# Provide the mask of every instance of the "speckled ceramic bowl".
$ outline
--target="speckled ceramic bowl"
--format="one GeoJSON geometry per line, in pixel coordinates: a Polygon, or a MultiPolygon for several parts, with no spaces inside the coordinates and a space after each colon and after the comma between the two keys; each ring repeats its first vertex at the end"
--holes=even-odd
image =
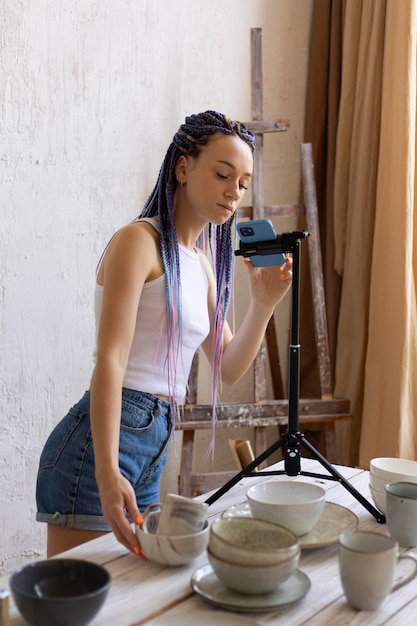
{"type": "Polygon", "coordinates": [[[270,565],[245,565],[227,562],[213,555],[208,548],[207,552],[209,561],[218,579],[229,588],[239,592],[252,595],[268,593],[277,587],[278,584],[283,582],[289,578],[297,568],[300,556],[300,549],[286,560],[270,565]]]}
{"type": "Polygon", "coordinates": [[[209,549],[214,556],[230,563],[236,563],[244,565],[275,565],[287,560],[295,555],[299,549],[299,541],[297,536],[287,529],[275,524],[252,518],[236,517],[232,518],[222,518],[212,521],[209,538],[209,549]]]}

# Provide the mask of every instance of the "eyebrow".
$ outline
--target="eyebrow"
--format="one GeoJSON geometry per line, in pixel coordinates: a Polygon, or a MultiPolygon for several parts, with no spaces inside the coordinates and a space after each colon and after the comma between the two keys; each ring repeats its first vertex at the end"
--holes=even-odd
{"type": "MultiPolygon", "coordinates": [[[[224,164],[230,167],[231,169],[236,170],[236,168],[232,163],[225,160],[219,160],[216,162],[224,164]]],[[[244,174],[244,176],[251,177],[252,177],[252,173],[248,172],[244,174]]]]}

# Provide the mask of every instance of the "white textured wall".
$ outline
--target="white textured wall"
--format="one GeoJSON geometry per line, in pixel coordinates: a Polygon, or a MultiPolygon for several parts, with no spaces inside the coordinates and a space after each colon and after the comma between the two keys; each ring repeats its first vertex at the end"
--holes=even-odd
{"type": "Polygon", "coordinates": [[[186,114],[215,107],[242,121],[250,119],[250,28],[262,26],[264,46],[265,117],[290,117],[292,129],[271,152],[271,174],[268,195],[280,189],[280,202],[296,201],[299,186],[298,151],[302,130],[311,0],[70,0],[2,0],[0,11],[0,495],[0,574],[9,572],[32,558],[44,555],[45,528],[35,522],[35,484],[38,456],[48,432],[88,385],[92,365],[93,333],[92,296],[95,266],[103,246],[114,230],[136,216],[153,185],[168,142],[186,114]]]}

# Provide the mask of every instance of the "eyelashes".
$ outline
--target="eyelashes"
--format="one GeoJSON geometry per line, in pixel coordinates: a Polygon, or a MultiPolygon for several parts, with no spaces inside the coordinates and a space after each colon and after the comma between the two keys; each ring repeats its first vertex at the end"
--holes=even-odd
{"type": "MultiPolygon", "coordinates": [[[[229,179],[228,178],[228,176],[217,173],[217,175],[220,179],[225,180],[229,179]]],[[[239,187],[244,190],[248,190],[248,186],[246,186],[241,183],[239,183],[239,187]]]]}

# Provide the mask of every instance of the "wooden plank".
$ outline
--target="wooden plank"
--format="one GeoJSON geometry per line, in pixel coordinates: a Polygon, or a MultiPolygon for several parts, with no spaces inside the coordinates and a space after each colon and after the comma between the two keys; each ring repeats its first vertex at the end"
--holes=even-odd
{"type": "MultiPolygon", "coordinates": [[[[305,215],[305,209],[304,205],[298,204],[294,205],[264,205],[264,217],[294,217],[298,218],[305,215]]],[[[240,206],[238,210],[239,219],[243,217],[247,218],[252,219],[253,215],[253,206],[240,206]]]]}
{"type": "Polygon", "coordinates": [[[261,134],[275,132],[284,132],[288,130],[290,126],[289,120],[280,119],[274,120],[267,120],[259,119],[249,122],[245,122],[245,126],[255,134],[261,134]]]}
{"type": "MultiPolygon", "coordinates": [[[[281,417],[287,418],[288,414],[288,400],[270,400],[262,403],[250,402],[240,403],[234,402],[217,405],[217,425],[225,421],[232,421],[239,422],[243,420],[253,420],[265,418],[272,418],[277,419],[281,417]]],[[[324,419],[327,417],[341,415],[350,416],[350,404],[349,400],[344,398],[340,399],[336,398],[329,400],[316,399],[300,399],[299,408],[300,406],[299,416],[300,420],[309,416],[324,419]]],[[[211,423],[212,409],[211,404],[202,404],[198,405],[188,405],[182,408],[181,413],[181,421],[197,423],[202,420],[211,423]]],[[[176,426],[181,429],[181,422],[176,426]]]]}
{"type": "Polygon", "coordinates": [[[312,144],[301,144],[302,157],[303,182],[305,198],[307,226],[310,233],[309,242],[309,254],[311,273],[315,327],[321,394],[323,398],[330,398],[332,394],[331,372],[327,325],[323,273],[320,251],[320,237],[316,189],[312,148],[312,144]]]}

